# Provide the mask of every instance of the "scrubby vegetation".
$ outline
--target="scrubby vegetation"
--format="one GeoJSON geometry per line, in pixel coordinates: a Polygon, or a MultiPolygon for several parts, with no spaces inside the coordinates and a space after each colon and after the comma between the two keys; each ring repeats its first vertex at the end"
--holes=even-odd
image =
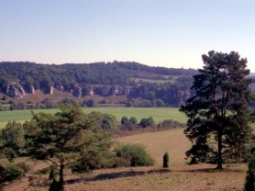
{"type": "Polygon", "coordinates": [[[6,166],[1,166],[0,172],[1,178],[1,182],[12,181],[16,179],[20,179],[24,176],[26,171],[25,170],[27,169],[22,168],[23,166],[19,164],[15,164],[11,162],[8,162],[4,165],[6,166]]]}
{"type": "Polygon", "coordinates": [[[169,155],[167,151],[163,156],[163,168],[168,168],[169,166],[169,155]]]}
{"type": "Polygon", "coordinates": [[[127,167],[132,166],[132,167],[139,166],[146,166],[153,165],[153,160],[151,156],[147,153],[144,147],[144,146],[136,144],[119,144],[114,150],[115,154],[116,152],[116,157],[117,157],[115,166],[117,167],[121,167],[123,166],[127,167]]]}

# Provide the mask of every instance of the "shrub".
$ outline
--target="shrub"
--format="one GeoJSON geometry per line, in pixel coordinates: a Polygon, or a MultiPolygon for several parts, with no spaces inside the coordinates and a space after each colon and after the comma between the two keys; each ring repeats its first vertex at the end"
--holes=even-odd
{"type": "Polygon", "coordinates": [[[163,168],[168,168],[169,166],[169,156],[167,151],[163,156],[163,168]]]}
{"type": "Polygon", "coordinates": [[[99,104],[107,104],[107,101],[104,99],[100,101],[99,104]]]}
{"type": "Polygon", "coordinates": [[[153,107],[153,104],[151,100],[142,100],[140,101],[133,106],[137,107],[153,107]]]}
{"type": "Polygon", "coordinates": [[[62,102],[59,103],[67,104],[74,105],[77,103],[73,100],[68,98],[66,98],[60,101],[62,102]]]}
{"type": "Polygon", "coordinates": [[[137,125],[133,124],[129,122],[125,123],[127,124],[121,126],[121,129],[118,130],[125,131],[131,131],[135,130],[137,125]]]}
{"type": "Polygon", "coordinates": [[[185,126],[185,124],[175,121],[171,120],[165,120],[161,122],[158,124],[158,129],[160,130],[164,130],[168,129],[177,128],[179,127],[184,128],[185,126]]]}
{"type": "Polygon", "coordinates": [[[125,117],[122,117],[121,122],[122,125],[124,125],[128,123],[129,122],[127,117],[123,116],[125,117]]]}
{"type": "Polygon", "coordinates": [[[44,99],[41,103],[46,107],[44,108],[55,108],[56,106],[53,100],[48,98],[44,99]]]}
{"type": "Polygon", "coordinates": [[[144,128],[148,126],[152,126],[154,123],[154,119],[151,117],[147,118],[142,118],[139,124],[144,128]]]}
{"type": "Polygon", "coordinates": [[[133,123],[131,124],[136,124],[137,123],[137,119],[135,117],[131,117],[129,120],[129,122],[133,123]]]}
{"type": "Polygon", "coordinates": [[[95,122],[94,127],[94,131],[99,131],[103,129],[104,130],[108,130],[116,128],[116,121],[117,121],[115,116],[114,115],[98,112],[90,112],[92,113],[88,114],[89,118],[93,118],[95,122]]]}
{"type": "Polygon", "coordinates": [[[144,146],[137,144],[119,144],[114,150],[114,151],[116,154],[116,162],[115,166],[117,167],[124,166],[146,166],[153,165],[153,160],[151,156],[147,153],[144,146]]]}
{"type": "Polygon", "coordinates": [[[154,102],[155,107],[164,107],[165,105],[164,101],[160,99],[156,99],[154,102]]]}
{"type": "Polygon", "coordinates": [[[82,105],[85,106],[86,105],[88,107],[94,107],[98,104],[97,103],[95,99],[90,99],[86,101],[84,101],[82,105]]]}
{"type": "Polygon", "coordinates": [[[1,175],[0,173],[2,180],[0,180],[4,182],[7,181],[12,181],[16,179],[18,179],[22,177],[23,177],[25,172],[24,171],[20,166],[16,165],[13,163],[10,162],[6,164],[5,169],[4,167],[1,171],[1,175]]]}
{"type": "Polygon", "coordinates": [[[24,162],[20,162],[22,163],[18,163],[17,166],[21,168],[22,170],[23,168],[24,173],[28,173],[31,169],[31,168],[32,167],[24,162]]]}
{"type": "Polygon", "coordinates": [[[42,175],[48,174],[50,172],[50,168],[49,167],[45,167],[45,168],[40,169],[35,172],[35,174],[42,175]]]}
{"type": "Polygon", "coordinates": [[[132,102],[127,102],[126,105],[126,107],[133,107],[133,106],[132,102]]]}

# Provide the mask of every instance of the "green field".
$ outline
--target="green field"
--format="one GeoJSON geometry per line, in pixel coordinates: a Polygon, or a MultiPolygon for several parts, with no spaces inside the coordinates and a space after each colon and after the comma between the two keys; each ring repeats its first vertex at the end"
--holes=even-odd
{"type": "MultiPolygon", "coordinates": [[[[170,119],[178,121],[182,123],[186,123],[186,117],[183,113],[179,112],[178,108],[143,108],[123,107],[95,107],[91,108],[83,108],[84,113],[89,113],[93,111],[111,114],[115,116],[120,121],[123,116],[130,117],[136,117],[138,121],[145,117],[153,117],[153,118],[156,122],[160,122],[167,119],[170,119]]],[[[10,121],[16,121],[23,122],[31,119],[31,110],[15,110],[13,111],[1,111],[0,114],[0,127],[4,127],[7,122],[10,121]]],[[[42,110],[33,110],[36,112],[54,113],[58,111],[58,109],[46,109],[42,110]]]]}

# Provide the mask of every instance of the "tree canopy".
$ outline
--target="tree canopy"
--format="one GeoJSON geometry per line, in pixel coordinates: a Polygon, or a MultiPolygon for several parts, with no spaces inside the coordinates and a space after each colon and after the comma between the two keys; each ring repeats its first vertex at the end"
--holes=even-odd
{"type": "Polygon", "coordinates": [[[25,144],[24,135],[25,133],[22,124],[14,121],[12,122],[8,122],[5,127],[5,128],[2,129],[0,133],[0,154],[7,158],[8,160],[12,161],[12,159],[18,156],[22,153],[22,148],[23,148],[25,144]]]}
{"type": "Polygon", "coordinates": [[[32,117],[31,121],[25,123],[24,126],[27,152],[29,156],[41,160],[48,161],[53,170],[57,171],[59,178],[58,182],[54,179],[52,183],[52,187],[56,186],[56,190],[63,190],[64,180],[64,168],[74,166],[81,161],[87,166],[91,164],[95,166],[99,165],[100,157],[102,161],[104,156],[111,156],[106,152],[110,152],[109,150],[111,146],[111,140],[108,133],[97,134],[92,131],[94,126],[94,121],[81,111],[80,105],[69,105],[63,104],[59,106],[60,111],[54,114],[38,113],[32,113],[32,117]]]}
{"type": "Polygon", "coordinates": [[[245,151],[245,144],[248,140],[251,133],[250,123],[254,120],[249,104],[254,100],[254,96],[249,86],[253,82],[248,76],[250,72],[247,68],[247,58],[240,58],[240,55],[236,52],[226,53],[211,51],[206,55],[202,55],[202,58],[204,65],[203,69],[200,69],[198,74],[194,76],[194,81],[191,89],[195,94],[185,102],[185,105],[181,106],[180,110],[188,116],[187,127],[184,131],[185,135],[192,141],[192,148],[186,152],[187,157],[191,159],[190,163],[203,162],[217,162],[217,169],[222,169],[223,161],[233,158],[236,160],[242,158],[245,151]]]}
{"type": "MultiPolygon", "coordinates": [[[[0,110],[6,110],[10,104],[10,109],[40,108],[53,106],[53,104],[43,103],[48,97],[53,103],[62,102],[55,96],[49,96],[59,93],[63,96],[63,101],[69,101],[64,98],[71,98],[65,94],[68,92],[72,94],[72,99],[83,98],[83,105],[90,107],[95,106],[96,103],[94,99],[87,100],[86,95],[97,95],[105,97],[113,95],[125,96],[126,99],[135,99],[140,98],[148,101],[146,105],[153,106],[177,106],[179,102],[189,97],[189,89],[192,76],[197,73],[197,70],[191,69],[179,69],[159,67],[152,67],[133,62],[123,62],[116,61],[104,63],[106,62],[86,64],[64,64],[60,65],[48,64],[39,64],[28,62],[0,62],[0,93],[6,96],[9,100],[1,100],[0,94],[0,110]],[[37,96],[33,103],[27,103],[29,95],[34,95],[42,93],[46,96],[37,96]]],[[[145,105],[138,102],[132,105],[142,107],[145,105]]]]}

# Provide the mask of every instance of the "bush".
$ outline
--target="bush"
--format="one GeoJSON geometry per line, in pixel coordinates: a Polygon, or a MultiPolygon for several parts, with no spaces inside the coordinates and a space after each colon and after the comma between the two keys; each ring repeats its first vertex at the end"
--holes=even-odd
{"type": "Polygon", "coordinates": [[[17,166],[21,168],[22,170],[23,168],[24,173],[28,173],[31,169],[31,166],[30,166],[24,162],[20,162],[22,163],[18,163],[17,166]]]}
{"type": "Polygon", "coordinates": [[[139,166],[146,166],[153,165],[153,160],[151,156],[147,153],[144,147],[144,146],[137,144],[119,144],[114,150],[114,151],[116,154],[116,162],[115,166],[117,167],[124,166],[134,166],[132,167],[139,166]]]}
{"type": "Polygon", "coordinates": [[[77,103],[73,100],[68,98],[66,98],[60,101],[62,102],[59,103],[66,104],[74,105],[77,103]]]}
{"type": "Polygon", "coordinates": [[[108,130],[116,128],[116,121],[117,121],[115,116],[110,114],[103,113],[97,112],[90,112],[92,113],[88,114],[89,118],[93,118],[95,122],[94,126],[94,130],[95,132],[99,131],[103,129],[104,130],[108,130]]]}
{"type": "Polygon", "coordinates": [[[148,100],[143,100],[139,101],[137,104],[136,102],[134,106],[137,107],[153,107],[153,105],[152,101],[148,100]]]}
{"type": "Polygon", "coordinates": [[[121,123],[123,125],[124,125],[128,123],[129,122],[128,118],[124,116],[123,118],[122,116],[121,123]]]}
{"type": "Polygon", "coordinates": [[[131,117],[129,120],[129,122],[133,123],[131,124],[136,124],[137,123],[137,119],[135,117],[131,117]]]}
{"type": "Polygon", "coordinates": [[[163,168],[168,168],[169,166],[169,156],[167,151],[163,156],[163,168]]]}
{"type": "Polygon", "coordinates": [[[131,117],[129,120],[128,118],[124,116],[123,118],[122,116],[121,122],[122,126],[121,127],[122,130],[128,130],[130,131],[136,128],[137,119],[135,117],[131,117]]]}
{"type": "Polygon", "coordinates": [[[144,128],[148,126],[152,126],[154,123],[154,119],[151,117],[147,118],[142,118],[139,124],[144,128]]]}
{"type": "Polygon", "coordinates": [[[126,130],[129,131],[133,131],[136,127],[136,125],[129,122],[128,122],[124,125],[122,125],[120,130],[123,131],[123,130],[126,131],[126,130]]]}
{"type": "Polygon", "coordinates": [[[12,181],[16,179],[18,179],[24,176],[25,171],[19,166],[14,164],[15,163],[7,163],[5,167],[1,170],[1,174],[0,174],[2,179],[1,181],[3,182],[8,181],[12,181]]]}
{"type": "Polygon", "coordinates": [[[42,104],[46,107],[44,108],[55,108],[56,106],[53,100],[48,98],[44,99],[41,103],[42,104]]]}
{"type": "Polygon", "coordinates": [[[165,105],[164,101],[160,99],[156,99],[154,102],[155,107],[164,107],[165,105]]]}
{"type": "Polygon", "coordinates": [[[180,128],[178,127],[184,128],[185,126],[185,124],[175,121],[171,120],[165,120],[161,122],[160,122],[157,127],[158,127],[159,130],[165,130],[175,128],[180,128]]]}
{"type": "Polygon", "coordinates": [[[126,105],[126,107],[133,107],[133,106],[132,102],[127,102],[126,105]]]}
{"type": "Polygon", "coordinates": [[[96,100],[94,99],[90,99],[88,100],[83,102],[82,105],[83,106],[91,107],[95,107],[97,104],[96,100]]]}

